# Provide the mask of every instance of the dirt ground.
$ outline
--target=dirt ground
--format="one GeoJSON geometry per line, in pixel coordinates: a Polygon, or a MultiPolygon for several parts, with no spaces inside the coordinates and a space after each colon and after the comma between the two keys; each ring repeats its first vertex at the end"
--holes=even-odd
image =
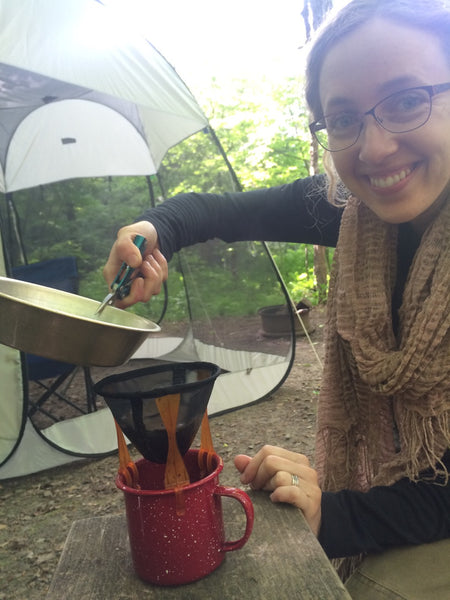
{"type": "MultiPolygon", "coordinates": [[[[124,513],[122,494],[115,488],[114,479],[118,464],[117,456],[111,456],[103,459],[87,460],[28,476],[0,482],[0,600],[43,600],[45,596],[73,520],[96,516],[124,513]]],[[[267,399],[251,406],[212,418],[210,424],[215,448],[225,461],[221,484],[240,486],[232,458],[238,453],[253,454],[266,443],[277,445],[312,456],[314,440],[316,402],[320,382],[321,368],[314,352],[305,337],[300,337],[297,343],[295,364],[284,384],[267,399]]],[[[311,340],[319,357],[323,358],[323,332],[324,310],[316,307],[311,313],[311,322],[315,327],[311,340]]],[[[132,457],[136,459],[141,456],[131,448],[132,457]]]]}

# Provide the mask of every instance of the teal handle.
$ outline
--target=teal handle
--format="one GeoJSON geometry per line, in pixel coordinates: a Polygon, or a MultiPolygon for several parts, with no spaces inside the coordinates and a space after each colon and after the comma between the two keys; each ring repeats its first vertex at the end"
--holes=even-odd
{"type": "MultiPolygon", "coordinates": [[[[124,298],[129,294],[133,276],[135,269],[129,266],[124,261],[113,282],[111,288],[115,293],[118,298],[122,300],[124,298]]],[[[140,235],[135,235],[134,243],[140,251],[142,256],[145,250],[146,240],[144,236],[140,235]]]]}

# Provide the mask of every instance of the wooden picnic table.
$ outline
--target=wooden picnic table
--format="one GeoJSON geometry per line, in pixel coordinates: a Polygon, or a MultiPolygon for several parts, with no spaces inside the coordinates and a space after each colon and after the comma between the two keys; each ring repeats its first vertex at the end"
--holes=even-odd
{"type": "MultiPolygon", "coordinates": [[[[197,582],[177,587],[159,587],[141,581],[134,573],[129,549],[127,528],[125,515],[87,518],[73,523],[47,596],[47,600],[145,600],[158,599],[207,600],[216,598],[222,600],[352,600],[299,510],[287,504],[273,504],[265,492],[249,492],[255,508],[254,529],[247,544],[241,549],[227,554],[225,560],[217,570],[197,582]]],[[[222,500],[228,540],[241,537],[244,519],[243,510],[237,501],[226,498],[222,500]]]]}

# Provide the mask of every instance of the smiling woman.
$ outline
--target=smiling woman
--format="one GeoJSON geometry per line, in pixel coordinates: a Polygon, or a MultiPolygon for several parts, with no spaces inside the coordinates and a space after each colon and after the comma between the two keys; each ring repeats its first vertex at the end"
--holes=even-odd
{"type": "Polygon", "coordinates": [[[392,223],[411,222],[424,230],[441,204],[435,202],[448,183],[450,159],[450,139],[440,133],[450,126],[448,105],[450,98],[450,67],[439,40],[432,33],[392,22],[381,17],[362,26],[336,44],[323,62],[319,85],[320,102],[325,116],[330,143],[335,166],[344,184],[383,220],[392,223]],[[361,115],[355,129],[343,115],[361,115]],[[379,40],[383,35],[385,43],[380,47],[379,40]],[[425,219],[422,215],[433,204],[425,219]],[[417,57],[411,64],[410,56],[417,57]],[[392,92],[385,98],[387,90],[392,92]]]}

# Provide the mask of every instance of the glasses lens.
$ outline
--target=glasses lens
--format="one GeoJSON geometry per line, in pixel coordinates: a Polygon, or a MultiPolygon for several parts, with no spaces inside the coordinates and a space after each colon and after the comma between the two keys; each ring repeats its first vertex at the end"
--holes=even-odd
{"type": "Polygon", "coordinates": [[[385,129],[394,133],[400,133],[412,130],[421,126],[426,122],[430,115],[431,109],[431,101],[429,93],[425,90],[420,88],[413,88],[391,95],[379,104],[376,108],[374,113],[377,120],[385,129]]]}
{"type": "Polygon", "coordinates": [[[319,130],[314,133],[315,136],[319,144],[324,148],[328,150],[330,149],[329,145],[330,146],[328,138],[327,131],[325,130],[319,130]]]}
{"type": "Polygon", "coordinates": [[[349,112],[341,112],[324,117],[324,123],[327,128],[314,132],[319,143],[326,149],[330,151],[337,151],[345,149],[353,145],[357,141],[361,128],[362,122],[360,114],[349,112]]]}

